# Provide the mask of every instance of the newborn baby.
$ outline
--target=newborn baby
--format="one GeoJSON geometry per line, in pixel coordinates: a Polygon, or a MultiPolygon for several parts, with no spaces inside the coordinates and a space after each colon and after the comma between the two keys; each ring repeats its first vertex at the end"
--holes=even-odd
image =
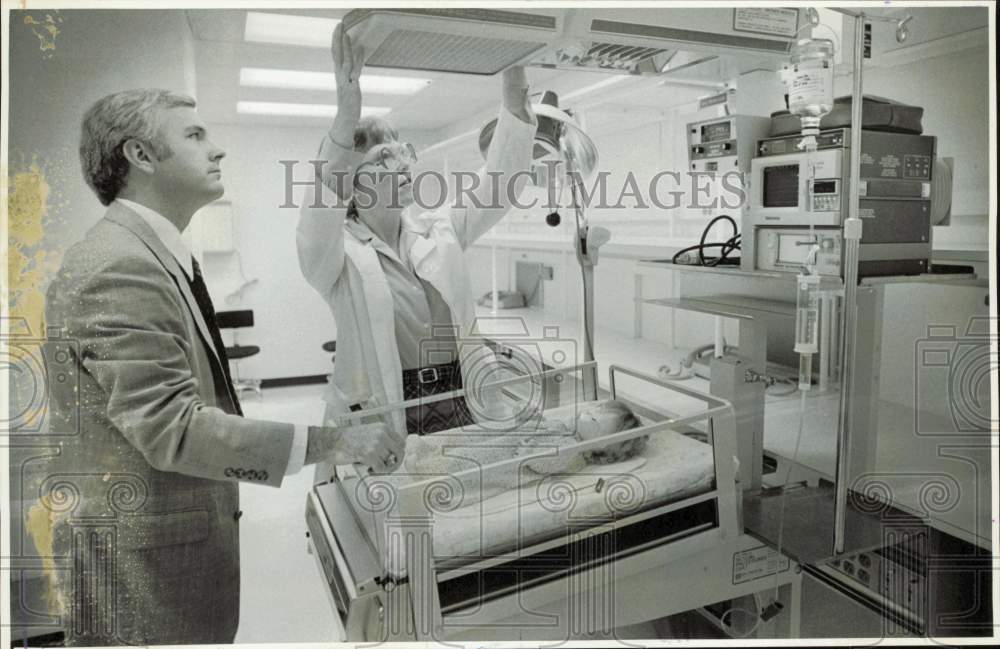
{"type": "MultiPolygon", "coordinates": [[[[522,447],[523,455],[535,452],[535,447],[563,446],[581,441],[587,441],[638,427],[641,423],[626,405],[616,399],[588,405],[579,412],[575,420],[575,430],[569,430],[565,422],[555,419],[543,419],[540,423],[540,435],[527,439],[522,447]]],[[[592,464],[611,464],[629,459],[641,453],[645,447],[649,436],[643,436],[582,453],[583,460],[592,464]]],[[[574,456],[567,459],[544,458],[528,461],[528,467],[537,472],[546,474],[570,470],[573,465],[574,456]]]]}
{"type": "MultiPolygon", "coordinates": [[[[581,411],[576,420],[576,437],[582,441],[587,441],[641,426],[639,420],[625,404],[616,400],[608,400],[581,411]]],[[[584,457],[589,463],[608,464],[623,461],[641,453],[645,447],[649,436],[643,436],[584,453],[584,457]]]]}

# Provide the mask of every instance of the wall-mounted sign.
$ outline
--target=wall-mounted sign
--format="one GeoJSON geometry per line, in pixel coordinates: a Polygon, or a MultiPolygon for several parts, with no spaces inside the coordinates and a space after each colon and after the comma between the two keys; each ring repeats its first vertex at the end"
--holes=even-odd
{"type": "Polygon", "coordinates": [[[785,8],[734,8],[733,30],[785,37],[792,37],[796,34],[798,27],[798,10],[785,8]]]}
{"type": "Polygon", "coordinates": [[[724,92],[704,97],[699,100],[699,109],[703,109],[715,105],[726,103],[728,96],[728,92],[724,92]]]}

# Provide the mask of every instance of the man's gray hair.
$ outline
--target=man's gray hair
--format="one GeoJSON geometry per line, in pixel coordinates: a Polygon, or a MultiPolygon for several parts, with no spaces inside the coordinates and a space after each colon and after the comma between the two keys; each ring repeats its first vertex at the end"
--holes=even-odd
{"type": "Polygon", "coordinates": [[[162,139],[156,114],[158,110],[182,107],[195,107],[195,100],[189,96],[159,89],[134,89],[105,96],[90,107],[83,119],[79,153],[84,176],[87,183],[97,195],[103,205],[109,205],[117,197],[127,180],[130,164],[124,154],[123,146],[128,139],[135,139],[147,144],[158,159],[168,159],[173,153],[162,139]]]}

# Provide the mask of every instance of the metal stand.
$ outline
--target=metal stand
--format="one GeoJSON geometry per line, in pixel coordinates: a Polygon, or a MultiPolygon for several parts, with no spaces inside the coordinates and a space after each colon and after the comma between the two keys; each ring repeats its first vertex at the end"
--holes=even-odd
{"type": "MultiPolygon", "coordinates": [[[[600,227],[591,228],[586,222],[583,211],[577,200],[577,179],[581,179],[579,174],[574,174],[574,167],[572,155],[567,154],[567,173],[571,183],[572,206],[576,219],[575,253],[581,268],[583,285],[583,335],[584,342],[583,363],[594,362],[594,268],[597,264],[599,247],[610,240],[610,233],[607,229],[600,227]]],[[[596,369],[584,373],[584,400],[596,400],[598,383],[596,369]]]]}
{"type": "Polygon", "coordinates": [[[841,391],[837,447],[834,548],[835,554],[843,554],[845,547],[845,531],[848,491],[850,439],[853,428],[851,388],[854,381],[854,353],[856,346],[857,301],[859,248],[862,231],[862,223],[859,217],[859,195],[863,92],[862,70],[865,14],[859,11],[855,16],[851,133],[849,217],[844,224],[844,263],[843,267],[844,299],[841,331],[843,335],[841,354],[841,367],[842,387],[841,391]]]}

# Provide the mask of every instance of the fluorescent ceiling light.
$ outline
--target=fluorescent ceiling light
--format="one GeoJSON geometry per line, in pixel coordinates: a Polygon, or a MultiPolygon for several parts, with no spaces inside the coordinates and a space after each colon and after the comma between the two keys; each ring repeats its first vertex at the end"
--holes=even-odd
{"type": "MultiPolygon", "coordinates": [[[[306,117],[333,118],[337,112],[337,106],[330,104],[318,104],[248,101],[237,101],[237,114],[276,115],[306,117]]],[[[363,107],[361,112],[362,116],[381,116],[389,113],[393,109],[386,107],[363,107]]]]}
{"type": "Polygon", "coordinates": [[[249,42],[275,43],[299,46],[330,48],[333,30],[340,20],[305,16],[248,11],[246,17],[245,40],[249,42]]]}
{"type": "MultiPolygon", "coordinates": [[[[336,81],[334,73],[258,68],[240,68],[240,85],[245,86],[293,89],[320,90],[332,91],[336,89],[336,81]]],[[[359,78],[362,92],[371,94],[408,95],[416,93],[430,84],[431,80],[424,78],[375,75],[364,74],[359,78]]]]}

